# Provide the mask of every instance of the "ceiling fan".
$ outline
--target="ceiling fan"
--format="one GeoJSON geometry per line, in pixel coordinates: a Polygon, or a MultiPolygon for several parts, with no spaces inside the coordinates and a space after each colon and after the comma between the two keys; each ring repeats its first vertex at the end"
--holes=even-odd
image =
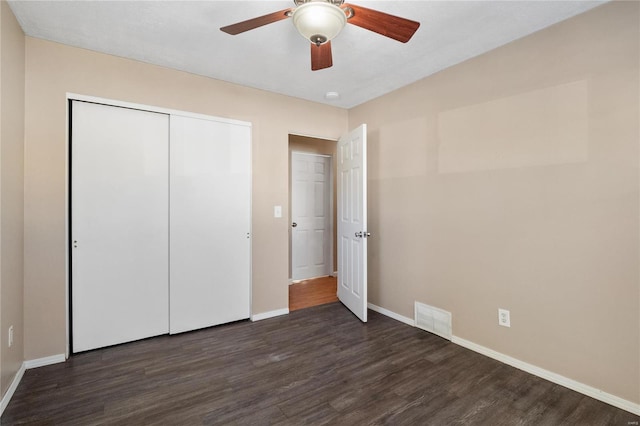
{"type": "Polygon", "coordinates": [[[313,71],[328,68],[332,66],[331,40],[338,35],[347,22],[404,43],[408,42],[419,27],[421,23],[363,7],[346,3],[342,0],[294,0],[296,7],[286,9],[223,27],[220,30],[231,35],[235,35],[288,18],[292,18],[293,23],[303,37],[311,42],[311,67],[313,71]]]}

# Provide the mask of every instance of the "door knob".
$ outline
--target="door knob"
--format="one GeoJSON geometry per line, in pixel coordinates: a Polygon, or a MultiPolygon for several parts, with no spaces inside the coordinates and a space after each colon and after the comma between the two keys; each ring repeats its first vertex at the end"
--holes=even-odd
{"type": "Polygon", "coordinates": [[[297,223],[295,222],[293,222],[292,225],[292,227],[295,227],[293,228],[297,227],[297,223]]]}
{"type": "Polygon", "coordinates": [[[368,232],[364,232],[360,231],[355,233],[355,237],[360,238],[367,238],[371,236],[372,235],[368,232]]]}

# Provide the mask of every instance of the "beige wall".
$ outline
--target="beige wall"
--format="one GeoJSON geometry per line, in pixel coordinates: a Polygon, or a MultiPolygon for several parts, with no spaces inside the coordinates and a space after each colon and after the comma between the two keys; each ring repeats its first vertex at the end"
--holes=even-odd
{"type": "Polygon", "coordinates": [[[328,138],[338,138],[347,129],[347,111],[155,66],[27,37],[26,43],[25,204],[25,358],[33,359],[65,352],[65,228],[66,102],[65,93],[69,92],[182,110],[253,122],[253,188],[252,313],[257,314],[288,307],[288,211],[283,211],[283,218],[274,219],[273,205],[288,206],[288,135],[292,133],[315,135],[328,138]]]}
{"type": "MultiPolygon", "coordinates": [[[[253,127],[253,313],[259,313],[287,307],[288,210],[281,219],[273,219],[273,205],[288,206],[288,134],[309,134],[336,139],[348,129],[366,121],[369,127],[369,207],[370,229],[369,301],[411,318],[414,299],[452,311],[455,335],[638,403],[640,399],[639,175],[638,124],[639,3],[628,2],[608,4],[348,111],[333,108],[150,65],[26,37],[24,297],[25,358],[32,359],[65,352],[65,261],[66,91],[250,121],[253,127]],[[497,326],[497,307],[511,309],[511,329],[497,326]]],[[[5,315],[20,308],[19,291],[5,290],[6,238],[20,244],[15,234],[5,235],[5,223],[17,214],[6,205],[7,197],[20,198],[18,185],[5,189],[6,173],[18,173],[4,152],[17,147],[4,143],[9,114],[20,114],[20,108],[5,108],[22,100],[5,97],[8,74],[21,79],[14,61],[6,61],[8,37],[19,58],[20,39],[3,1],[0,84],[2,243],[1,338],[6,337],[5,315]]],[[[2,390],[17,360],[1,346],[2,390]]]]}
{"type": "MultiPolygon", "coordinates": [[[[336,170],[337,172],[336,163],[337,141],[309,137],[297,135],[289,135],[289,175],[291,178],[291,152],[303,152],[317,154],[328,155],[332,157],[333,199],[333,211],[332,215],[333,219],[333,272],[337,272],[337,217],[336,213],[337,209],[337,189],[336,184],[337,180],[336,170]]],[[[290,251],[289,277],[291,277],[291,243],[289,247],[290,251]]],[[[291,180],[289,177],[289,194],[291,197],[291,180]]],[[[291,214],[291,198],[289,198],[289,211],[291,214]]]]}
{"type": "Polygon", "coordinates": [[[4,395],[22,364],[24,358],[23,345],[23,188],[24,114],[25,37],[6,1],[0,1],[0,8],[0,395],[4,395]],[[11,348],[8,347],[8,330],[11,325],[14,329],[14,342],[11,348]]]}
{"type": "Polygon", "coordinates": [[[640,402],[639,172],[639,2],[611,3],[441,72],[395,92],[349,111],[349,127],[365,122],[369,125],[369,228],[374,237],[369,240],[369,302],[412,318],[414,300],[452,311],[454,335],[632,401],[640,402]],[[511,310],[511,328],[497,326],[497,308],[511,310]]]}

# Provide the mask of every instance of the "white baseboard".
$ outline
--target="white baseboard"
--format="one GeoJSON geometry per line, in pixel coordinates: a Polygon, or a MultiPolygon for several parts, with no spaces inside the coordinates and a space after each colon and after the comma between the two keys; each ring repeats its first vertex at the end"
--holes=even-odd
{"type": "Polygon", "coordinates": [[[256,314],[251,316],[251,321],[254,321],[253,322],[262,320],[270,318],[289,314],[289,310],[288,308],[285,308],[277,310],[256,314]]]}
{"type": "Polygon", "coordinates": [[[509,365],[531,374],[565,387],[611,405],[640,416],[640,405],[608,393],[601,390],[555,373],[517,359],[456,336],[452,336],[452,342],[461,346],[509,365]]]}
{"type": "Polygon", "coordinates": [[[65,354],[60,354],[47,357],[32,360],[28,360],[24,362],[26,369],[31,369],[49,365],[65,362],[66,358],[65,354]]]}
{"type": "Polygon", "coordinates": [[[19,370],[18,370],[5,394],[4,394],[0,403],[0,417],[8,405],[20,382],[23,376],[26,369],[24,361],[19,370]]]}
{"type": "Polygon", "coordinates": [[[11,384],[0,402],[0,417],[8,405],[20,382],[26,370],[39,367],[58,363],[65,362],[66,358],[65,353],[32,360],[24,361],[15,376],[11,384]]]}
{"type": "MultiPolygon", "coordinates": [[[[640,404],[629,401],[601,390],[555,373],[506,355],[456,336],[452,336],[451,342],[516,368],[585,395],[636,415],[640,415],[640,404]]],[[[368,307],[372,310],[409,325],[414,326],[414,320],[398,314],[381,307],[369,303],[368,307]]]]}
{"type": "Polygon", "coordinates": [[[338,276],[338,271],[334,271],[331,275],[331,276],[336,277],[338,276]]]}
{"type": "Polygon", "coordinates": [[[378,306],[368,302],[368,308],[374,311],[411,326],[415,326],[415,320],[401,315],[394,312],[378,306]]]}

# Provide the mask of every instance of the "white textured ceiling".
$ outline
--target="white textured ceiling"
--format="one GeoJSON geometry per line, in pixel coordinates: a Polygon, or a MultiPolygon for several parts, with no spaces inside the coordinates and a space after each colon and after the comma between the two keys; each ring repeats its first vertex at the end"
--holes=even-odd
{"type": "Polygon", "coordinates": [[[310,71],[310,44],[299,35],[289,19],[277,22],[233,37],[220,31],[220,27],[294,6],[293,1],[135,1],[55,0],[45,1],[9,0],[10,6],[27,35],[154,64],[313,101],[350,108],[406,85],[441,70],[597,6],[606,1],[392,1],[354,0],[349,2],[421,22],[421,27],[406,45],[352,25],[347,25],[332,43],[334,67],[318,71],[310,71]],[[340,98],[336,100],[325,100],[325,92],[339,92],[340,98]]]}

